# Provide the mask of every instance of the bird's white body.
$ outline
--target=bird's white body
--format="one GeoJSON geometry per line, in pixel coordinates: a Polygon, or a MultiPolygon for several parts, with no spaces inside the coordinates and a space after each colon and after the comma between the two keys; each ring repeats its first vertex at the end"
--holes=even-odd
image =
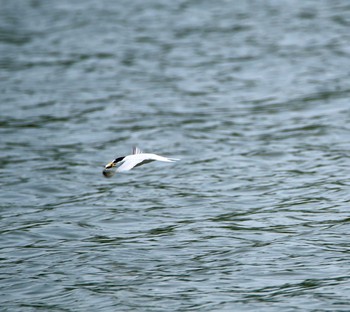
{"type": "Polygon", "coordinates": [[[139,153],[141,154],[136,154],[125,156],[125,158],[121,161],[121,165],[115,170],[118,172],[128,171],[137,166],[153,161],[172,162],[176,161],[176,159],[172,159],[157,155],[158,154],[146,153],[139,153]]]}
{"type": "Polygon", "coordinates": [[[104,176],[109,177],[113,175],[117,172],[123,172],[128,171],[134,168],[134,167],[142,165],[154,161],[173,162],[179,159],[169,158],[155,154],[149,153],[142,153],[141,150],[135,147],[133,150],[133,154],[122,157],[117,158],[113,161],[107,164],[103,172],[104,176]]]}

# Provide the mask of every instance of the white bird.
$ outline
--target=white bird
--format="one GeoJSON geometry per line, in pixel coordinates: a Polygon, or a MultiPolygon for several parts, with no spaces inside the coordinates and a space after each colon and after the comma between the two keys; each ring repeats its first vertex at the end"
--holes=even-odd
{"type": "Polygon", "coordinates": [[[109,177],[113,176],[116,172],[121,172],[128,171],[138,166],[154,161],[173,162],[179,159],[165,157],[150,153],[143,153],[138,147],[133,147],[132,154],[130,155],[119,157],[115,159],[111,162],[106,165],[104,171],[103,169],[103,174],[105,177],[109,177]]]}

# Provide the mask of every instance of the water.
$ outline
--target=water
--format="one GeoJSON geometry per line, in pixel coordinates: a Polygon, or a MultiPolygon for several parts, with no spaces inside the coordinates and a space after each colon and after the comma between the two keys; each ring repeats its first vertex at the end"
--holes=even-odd
{"type": "Polygon", "coordinates": [[[347,1],[129,1],[2,1],[0,5],[0,117],[1,181],[0,204],[1,218],[0,295],[1,311],[350,311],[349,238],[349,156],[350,130],[349,41],[350,7],[347,1]],[[135,144],[146,151],[182,159],[174,164],[152,163],[109,179],[102,177],[103,164],[128,153],[135,144]]]}

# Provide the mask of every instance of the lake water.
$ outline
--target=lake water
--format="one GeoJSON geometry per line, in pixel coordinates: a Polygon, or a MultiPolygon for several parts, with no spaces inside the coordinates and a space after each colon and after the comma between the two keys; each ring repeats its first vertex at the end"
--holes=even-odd
{"type": "Polygon", "coordinates": [[[0,311],[342,311],[350,311],[350,161],[350,35],[350,3],[344,0],[197,1],[193,0],[79,1],[0,0],[0,273],[0,311]],[[102,177],[103,165],[115,158],[129,153],[135,144],[145,151],[182,159],[174,164],[152,163],[109,179],[102,177]]]}

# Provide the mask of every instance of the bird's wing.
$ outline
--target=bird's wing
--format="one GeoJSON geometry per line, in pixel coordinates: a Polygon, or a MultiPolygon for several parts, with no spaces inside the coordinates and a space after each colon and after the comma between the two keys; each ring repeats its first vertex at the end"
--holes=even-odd
{"type": "Polygon", "coordinates": [[[124,161],[117,169],[118,172],[126,171],[130,170],[135,167],[143,164],[147,162],[154,161],[146,156],[143,156],[147,154],[132,154],[134,155],[129,155],[124,158],[124,161]]]}
{"type": "Polygon", "coordinates": [[[140,154],[135,154],[127,156],[124,158],[123,162],[117,169],[118,172],[126,171],[130,170],[135,167],[138,166],[154,161],[172,162],[177,160],[176,159],[172,159],[161,156],[154,154],[142,153],[140,154]]]}
{"type": "Polygon", "coordinates": [[[137,154],[141,154],[143,152],[140,150],[141,149],[135,146],[132,148],[132,153],[133,155],[137,154]]]}

